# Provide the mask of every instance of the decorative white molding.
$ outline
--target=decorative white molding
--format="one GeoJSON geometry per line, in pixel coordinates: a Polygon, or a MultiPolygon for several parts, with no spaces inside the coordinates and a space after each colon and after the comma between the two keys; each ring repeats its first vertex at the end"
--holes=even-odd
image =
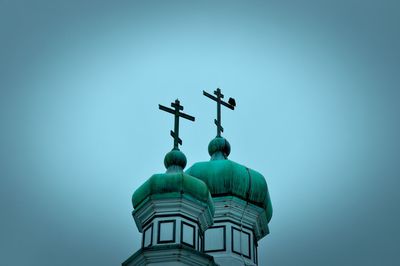
{"type": "Polygon", "coordinates": [[[214,221],[220,220],[231,219],[235,222],[242,224],[242,226],[250,228],[254,231],[257,241],[261,239],[265,235],[261,232],[266,232],[268,224],[264,215],[262,215],[264,211],[261,207],[254,205],[234,196],[226,196],[222,197],[213,197],[215,212],[214,217],[214,221]]]}
{"type": "Polygon", "coordinates": [[[157,266],[178,266],[182,265],[199,266],[218,266],[214,261],[213,257],[184,246],[182,245],[169,245],[165,246],[146,248],[142,248],[121,265],[126,266],[148,266],[152,265],[157,266]]]}
{"type": "Polygon", "coordinates": [[[132,213],[136,224],[140,232],[146,232],[143,236],[141,249],[125,262],[122,266],[151,265],[169,266],[182,265],[189,265],[202,266],[208,265],[231,266],[257,266],[257,241],[263,237],[268,229],[268,225],[265,214],[265,210],[234,196],[213,197],[213,205],[204,203],[184,194],[169,197],[150,196],[137,207],[132,213]],[[223,247],[215,250],[203,250],[205,243],[217,235],[207,234],[207,228],[223,228],[223,247]]]}
{"type": "Polygon", "coordinates": [[[195,221],[199,224],[201,231],[204,232],[213,222],[213,216],[211,211],[208,205],[184,196],[177,198],[159,199],[155,199],[150,196],[139,208],[135,209],[132,213],[139,231],[143,233],[143,226],[147,225],[154,217],[161,216],[182,216],[186,217],[195,221]]]}
{"type": "MultiPolygon", "coordinates": [[[[215,211],[214,216],[214,225],[209,229],[221,227],[225,228],[224,249],[214,250],[204,250],[207,254],[211,255],[215,258],[215,262],[222,266],[257,266],[257,241],[263,236],[262,231],[263,222],[262,219],[264,210],[259,207],[234,196],[225,196],[221,197],[214,197],[213,199],[215,211]],[[234,235],[239,236],[239,238],[234,239],[234,235]],[[244,235],[244,239],[240,238],[244,235]]],[[[205,232],[205,238],[207,238],[207,231],[205,232]]],[[[207,239],[203,240],[207,243],[207,239]]],[[[211,234],[209,237],[213,237],[211,234]]]]}

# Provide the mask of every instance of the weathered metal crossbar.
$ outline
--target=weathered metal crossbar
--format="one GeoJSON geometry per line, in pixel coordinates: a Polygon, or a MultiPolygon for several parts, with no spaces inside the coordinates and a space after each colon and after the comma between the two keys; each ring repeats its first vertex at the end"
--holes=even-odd
{"type": "Polygon", "coordinates": [[[169,113],[173,114],[175,119],[174,122],[174,131],[170,130],[172,131],[170,133],[174,140],[174,149],[179,149],[179,144],[182,145],[182,141],[179,137],[179,117],[181,117],[187,119],[191,121],[195,121],[195,117],[189,115],[182,112],[184,108],[183,107],[178,99],[176,99],[175,102],[171,103],[171,107],[175,108],[173,109],[159,104],[159,109],[169,113]]]}
{"type": "Polygon", "coordinates": [[[221,105],[222,105],[229,108],[229,109],[234,110],[236,103],[234,99],[233,98],[229,98],[228,102],[224,102],[223,100],[224,96],[219,88],[213,92],[216,96],[210,94],[203,90],[203,95],[217,102],[217,117],[214,121],[217,127],[217,136],[219,137],[221,136],[221,132],[225,131],[224,130],[221,123],[221,105]]]}

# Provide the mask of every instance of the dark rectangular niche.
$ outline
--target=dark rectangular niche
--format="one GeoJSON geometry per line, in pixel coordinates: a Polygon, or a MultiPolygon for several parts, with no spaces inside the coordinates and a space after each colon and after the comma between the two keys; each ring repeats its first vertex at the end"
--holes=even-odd
{"type": "Polygon", "coordinates": [[[215,252],[226,251],[226,227],[224,226],[214,226],[216,227],[211,227],[206,230],[204,234],[204,252],[215,252]]]}
{"type": "Polygon", "coordinates": [[[200,229],[198,229],[198,239],[197,237],[198,243],[198,250],[203,251],[203,240],[202,233],[200,229]]]}
{"type": "Polygon", "coordinates": [[[159,244],[171,243],[175,243],[176,239],[175,237],[176,235],[176,221],[174,220],[167,220],[163,221],[159,221],[158,223],[157,242],[159,244]]]}
{"type": "Polygon", "coordinates": [[[190,247],[195,248],[195,226],[192,225],[183,221],[181,223],[181,243],[190,247]]]}
{"type": "MultiPolygon", "coordinates": [[[[232,227],[231,230],[231,242],[232,252],[238,254],[238,255],[242,255],[247,258],[250,259],[251,259],[251,241],[250,243],[251,235],[248,233],[243,231],[238,228],[232,227]],[[241,253],[240,248],[236,248],[240,245],[241,245],[240,241],[240,237],[242,233],[242,242],[243,244],[243,235],[247,237],[247,242],[245,238],[244,241],[247,246],[247,252],[242,252],[241,253]],[[238,233],[238,238],[235,239],[235,231],[237,235],[238,233]]],[[[242,247],[242,251],[243,251],[243,245],[242,247]]]]}
{"type": "Polygon", "coordinates": [[[152,224],[146,228],[143,232],[142,247],[148,247],[152,245],[153,237],[153,224],[152,224]]]}

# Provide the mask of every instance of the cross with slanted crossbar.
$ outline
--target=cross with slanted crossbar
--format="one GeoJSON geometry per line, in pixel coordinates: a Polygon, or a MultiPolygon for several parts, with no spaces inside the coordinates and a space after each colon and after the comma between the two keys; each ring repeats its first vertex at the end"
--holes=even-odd
{"type": "Polygon", "coordinates": [[[174,138],[174,149],[178,149],[179,150],[178,144],[182,145],[182,141],[179,137],[179,117],[181,117],[187,119],[191,121],[195,121],[195,117],[189,115],[181,112],[184,109],[182,105],[180,105],[180,101],[176,98],[175,102],[171,103],[171,107],[175,108],[174,109],[167,107],[164,106],[159,104],[159,109],[165,111],[169,113],[174,114],[175,119],[174,126],[174,131],[170,131],[171,136],[174,138]]]}
{"type": "Polygon", "coordinates": [[[217,90],[213,92],[217,97],[214,96],[210,94],[203,90],[203,95],[217,102],[217,119],[214,120],[215,123],[217,127],[217,136],[219,137],[221,136],[221,132],[223,132],[223,128],[221,124],[221,104],[228,108],[232,110],[234,110],[234,109],[236,105],[235,99],[231,98],[229,98],[228,102],[224,102],[222,99],[224,96],[219,88],[217,88],[217,90]]]}

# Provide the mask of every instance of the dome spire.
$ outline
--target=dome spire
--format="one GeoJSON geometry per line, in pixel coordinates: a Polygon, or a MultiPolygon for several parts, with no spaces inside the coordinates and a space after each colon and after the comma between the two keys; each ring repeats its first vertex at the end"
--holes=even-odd
{"type": "Polygon", "coordinates": [[[217,117],[214,121],[217,127],[217,136],[209,143],[208,150],[212,160],[227,159],[230,153],[231,148],[229,142],[225,138],[221,137],[221,134],[224,130],[221,124],[221,105],[222,105],[234,111],[236,104],[236,100],[230,97],[227,103],[223,101],[224,96],[218,87],[214,92],[215,96],[210,94],[203,90],[203,95],[209,98],[217,103],[217,117]]]}
{"type": "Polygon", "coordinates": [[[223,100],[224,96],[219,88],[217,88],[214,92],[215,93],[216,97],[210,94],[203,90],[203,95],[217,102],[217,117],[214,121],[217,127],[217,137],[221,137],[221,132],[223,132],[223,128],[221,124],[221,105],[222,105],[229,108],[229,109],[234,110],[234,109],[236,105],[235,99],[231,98],[229,98],[228,102],[224,102],[223,100]]]}
{"type": "Polygon", "coordinates": [[[166,155],[164,159],[164,164],[167,169],[167,173],[182,172],[187,162],[186,157],[183,152],[179,151],[179,144],[182,145],[182,141],[179,137],[179,117],[181,117],[191,121],[195,121],[195,117],[189,115],[182,112],[184,108],[180,103],[180,102],[177,98],[171,105],[174,109],[164,106],[159,104],[159,109],[166,112],[170,113],[174,115],[174,131],[171,130],[170,133],[174,140],[173,149],[168,153],[166,155]]]}

